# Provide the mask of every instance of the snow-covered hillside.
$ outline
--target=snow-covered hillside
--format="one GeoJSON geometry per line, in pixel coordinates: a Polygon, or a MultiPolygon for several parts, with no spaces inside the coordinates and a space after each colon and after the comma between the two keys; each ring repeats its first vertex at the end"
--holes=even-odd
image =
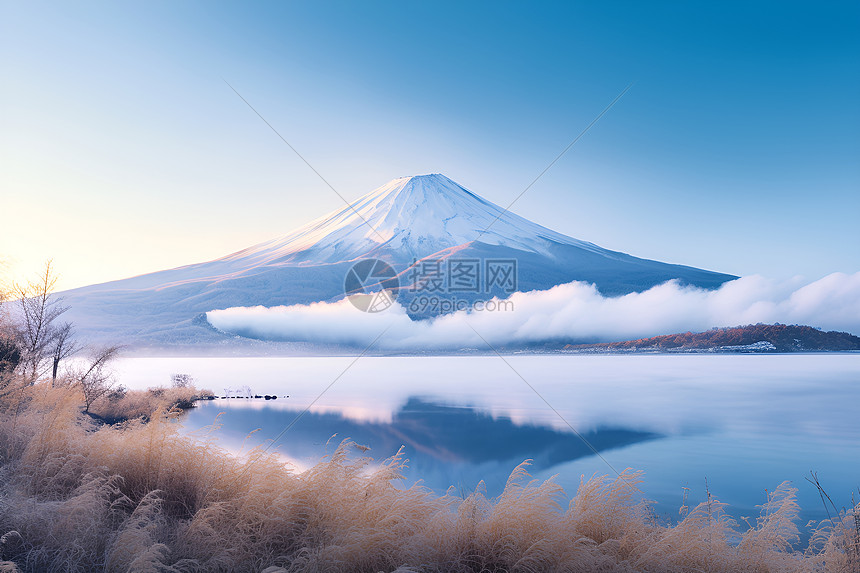
{"type": "Polygon", "coordinates": [[[384,259],[405,277],[408,267],[420,259],[468,258],[517,260],[518,290],[544,289],[575,280],[593,282],[606,295],[640,291],[671,279],[706,288],[715,288],[733,276],[637,258],[558,233],[509,212],[466,189],[441,174],[397,178],[351,203],[282,237],[206,262],[64,292],[75,321],[86,334],[118,337],[130,343],[196,342],[220,337],[199,320],[201,313],[220,308],[260,305],[269,306],[331,300],[343,297],[344,275],[355,261],[370,257],[384,259]]]}

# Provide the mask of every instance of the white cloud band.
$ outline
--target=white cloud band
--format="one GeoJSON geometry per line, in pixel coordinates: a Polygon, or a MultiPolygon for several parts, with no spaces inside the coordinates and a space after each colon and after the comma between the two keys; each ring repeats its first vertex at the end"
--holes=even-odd
{"type": "Polygon", "coordinates": [[[702,331],[717,326],[733,326],[760,322],[800,324],[860,334],[860,275],[835,273],[808,284],[800,279],[778,282],[754,275],[731,281],[712,291],[691,287],[682,287],[672,280],[643,292],[616,297],[604,297],[591,284],[576,282],[559,285],[548,290],[512,294],[513,309],[477,312],[460,311],[428,320],[412,321],[399,303],[380,313],[361,313],[346,299],[337,302],[275,307],[239,307],[208,312],[210,324],[221,330],[255,338],[303,341],[334,344],[368,345],[388,326],[389,331],[377,342],[378,348],[407,350],[430,349],[487,348],[475,330],[494,346],[557,339],[615,341],[688,331],[702,331]]]}

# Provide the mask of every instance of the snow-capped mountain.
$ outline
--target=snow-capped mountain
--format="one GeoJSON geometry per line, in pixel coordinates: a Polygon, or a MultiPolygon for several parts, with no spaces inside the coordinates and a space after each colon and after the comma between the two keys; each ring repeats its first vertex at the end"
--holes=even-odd
{"type": "Polygon", "coordinates": [[[63,294],[79,327],[90,335],[101,334],[126,338],[131,342],[189,342],[217,337],[201,319],[202,312],[236,306],[300,304],[342,298],[344,277],[356,260],[373,257],[387,261],[404,277],[415,260],[441,260],[455,257],[474,260],[503,259],[517,261],[517,291],[543,289],[575,280],[593,282],[606,295],[640,291],[671,279],[705,288],[714,288],[735,276],[637,258],[558,233],[504,210],[440,174],[396,178],[353,202],[286,235],[211,261],[69,291],[63,294]]]}
{"type": "Polygon", "coordinates": [[[361,197],[351,204],[311,222],[283,237],[235,253],[219,260],[259,264],[300,262],[304,264],[337,263],[385,253],[398,260],[409,261],[422,258],[443,250],[477,241],[489,245],[506,247],[528,253],[550,254],[550,247],[555,244],[570,245],[593,252],[608,252],[595,245],[560,234],[511,213],[473,193],[441,174],[397,178],[361,197]]]}

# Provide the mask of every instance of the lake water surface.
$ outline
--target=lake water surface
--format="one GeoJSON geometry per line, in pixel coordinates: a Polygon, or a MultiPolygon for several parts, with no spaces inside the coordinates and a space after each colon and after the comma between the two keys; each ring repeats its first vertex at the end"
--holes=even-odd
{"type": "Polygon", "coordinates": [[[825,514],[817,490],[804,479],[813,469],[837,504],[847,505],[860,486],[860,354],[786,355],[565,355],[425,357],[370,357],[126,358],[119,363],[118,374],[123,384],[134,389],[168,384],[171,373],[187,373],[219,396],[247,384],[255,394],[276,394],[278,400],[230,399],[203,403],[184,417],[183,424],[189,431],[212,424],[220,412],[219,444],[235,452],[282,437],[272,446],[300,470],[320,460],[345,437],[371,448],[369,454],[379,461],[393,455],[402,444],[410,461],[406,482],[422,479],[425,485],[443,493],[450,485],[466,493],[483,480],[489,495],[498,495],[513,467],[526,459],[534,460],[531,472],[536,478],[554,478],[572,496],[582,475],[607,474],[629,467],[645,471],[644,494],[657,502],[657,513],[675,517],[686,486],[692,503],[705,499],[705,479],[712,494],[730,505],[735,516],[756,516],[766,493],[787,479],[799,488],[803,519],[821,519],[825,514]]]}

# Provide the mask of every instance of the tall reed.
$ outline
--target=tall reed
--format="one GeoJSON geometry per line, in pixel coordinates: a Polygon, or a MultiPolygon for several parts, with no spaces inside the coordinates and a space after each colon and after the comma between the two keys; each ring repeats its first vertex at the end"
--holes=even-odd
{"type": "Polygon", "coordinates": [[[406,461],[400,451],[380,466],[362,454],[362,449],[347,440],[308,471],[294,472],[274,454],[257,449],[240,458],[226,453],[206,434],[192,436],[181,434],[176,414],[161,410],[121,424],[100,425],[81,413],[80,399],[75,390],[38,385],[24,389],[24,406],[6,407],[0,415],[0,571],[64,572],[87,571],[131,572],[436,571],[473,572],[505,571],[774,572],[857,572],[859,504],[817,528],[808,548],[798,548],[796,489],[781,483],[764,501],[759,519],[749,525],[736,523],[725,513],[725,505],[713,498],[685,512],[677,524],[659,523],[636,493],[643,475],[627,469],[620,477],[596,476],[583,480],[571,500],[555,482],[531,480],[525,463],[514,469],[501,496],[489,499],[481,486],[465,497],[452,491],[440,496],[419,485],[395,487],[406,461]]]}

